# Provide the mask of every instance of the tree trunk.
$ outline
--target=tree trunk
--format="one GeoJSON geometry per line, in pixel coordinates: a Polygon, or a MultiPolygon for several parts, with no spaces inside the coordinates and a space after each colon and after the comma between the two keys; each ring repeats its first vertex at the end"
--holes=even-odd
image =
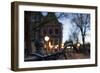
{"type": "Polygon", "coordinates": [[[85,36],[82,36],[83,48],[83,52],[85,53],[86,52],[85,41],[85,36]]]}
{"type": "Polygon", "coordinates": [[[85,47],[85,38],[86,37],[82,36],[83,48],[85,47]]]}

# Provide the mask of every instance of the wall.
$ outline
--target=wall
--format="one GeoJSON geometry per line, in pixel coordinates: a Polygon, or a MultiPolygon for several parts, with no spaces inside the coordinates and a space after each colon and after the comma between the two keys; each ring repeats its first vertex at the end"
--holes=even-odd
{"type": "MultiPolygon", "coordinates": [[[[10,63],[11,59],[10,61],[11,57],[10,58],[11,51],[11,14],[10,10],[11,8],[10,3],[15,0],[0,0],[0,73],[14,73],[14,72],[10,70],[10,63]]],[[[60,73],[60,72],[64,73],[68,72],[66,73],[86,73],[84,72],[93,73],[99,73],[100,71],[100,58],[98,58],[99,65],[98,66],[98,67],[79,68],[75,68],[71,69],[72,68],[68,69],[61,69],[57,70],[59,69],[53,70],[44,70],[40,71],[42,70],[38,71],[26,71],[25,73],[34,73],[32,72],[37,73],[43,73],[41,72],[46,73],[58,72],[60,73]]],[[[37,2],[35,1],[50,3],[57,3],[68,4],[72,4],[87,5],[92,5],[97,6],[98,4],[98,13],[100,13],[100,6],[99,4],[100,0],[20,0],[23,1],[32,1],[37,2]]],[[[99,26],[100,28],[99,22],[100,24],[100,21],[98,21],[98,32],[100,31],[99,26]]],[[[100,45],[98,45],[98,52],[100,52],[100,45]]],[[[100,43],[100,38],[98,38],[98,43],[100,43]]],[[[98,33],[98,37],[100,37],[100,33],[98,33]]],[[[98,14],[98,20],[100,15],[100,14],[98,14]]],[[[99,57],[100,53],[98,53],[98,55],[99,57]]],[[[25,72],[21,72],[23,73],[25,72]]]]}

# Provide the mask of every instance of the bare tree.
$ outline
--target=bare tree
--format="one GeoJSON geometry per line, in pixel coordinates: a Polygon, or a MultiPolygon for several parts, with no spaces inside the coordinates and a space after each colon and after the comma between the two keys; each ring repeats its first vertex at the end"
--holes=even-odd
{"type": "Polygon", "coordinates": [[[74,30],[74,32],[73,30],[69,36],[69,40],[72,40],[74,44],[75,43],[78,43],[79,41],[79,37],[78,39],[79,33],[74,30]]]}
{"type": "Polygon", "coordinates": [[[72,26],[71,30],[70,28],[69,40],[72,40],[74,44],[78,43],[79,41],[79,30],[75,25],[73,26],[72,26]]]}
{"type": "Polygon", "coordinates": [[[76,25],[79,29],[81,33],[83,45],[84,48],[85,46],[85,39],[87,32],[90,28],[90,14],[82,14],[76,13],[78,14],[73,14],[73,17],[72,22],[76,24],[76,25]]]}

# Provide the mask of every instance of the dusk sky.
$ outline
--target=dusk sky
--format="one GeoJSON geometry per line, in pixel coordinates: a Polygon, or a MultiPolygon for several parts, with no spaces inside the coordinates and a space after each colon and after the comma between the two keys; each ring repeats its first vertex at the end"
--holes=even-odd
{"type": "MultiPolygon", "coordinates": [[[[71,29],[73,29],[74,28],[72,23],[71,20],[72,17],[62,17],[57,20],[61,23],[62,23],[63,27],[63,43],[67,40],[69,39],[69,35],[71,34],[71,29]]],[[[91,32],[89,31],[91,30],[87,31],[87,35],[85,40],[87,41],[85,42],[90,42],[91,38],[90,34],[91,32]]],[[[79,42],[82,43],[81,34],[80,32],[79,35],[79,42]]],[[[41,13],[45,16],[47,15],[47,12],[45,12],[41,13]]],[[[59,13],[54,13],[57,15],[55,16],[59,15],[59,13]]],[[[70,13],[64,13],[68,15],[68,14],[72,14],[70,13]]]]}
{"type": "MultiPolygon", "coordinates": [[[[71,29],[74,29],[73,25],[71,21],[71,18],[70,17],[66,17],[58,20],[60,21],[58,22],[61,22],[63,26],[63,43],[67,40],[69,39],[69,35],[71,34],[71,29]]],[[[85,42],[90,42],[91,39],[90,34],[91,32],[89,31],[91,30],[87,31],[87,35],[85,40],[87,41],[85,42]]],[[[81,34],[80,32],[79,34],[79,39],[80,43],[82,43],[81,34]]]]}

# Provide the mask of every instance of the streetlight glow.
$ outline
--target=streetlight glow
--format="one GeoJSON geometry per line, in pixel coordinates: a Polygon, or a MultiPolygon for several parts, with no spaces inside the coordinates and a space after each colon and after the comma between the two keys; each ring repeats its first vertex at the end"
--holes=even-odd
{"type": "Polygon", "coordinates": [[[64,48],[64,43],[62,43],[61,46],[61,48],[64,48]]]}
{"type": "Polygon", "coordinates": [[[47,36],[44,37],[45,41],[49,41],[49,37],[47,36]]]}
{"type": "Polygon", "coordinates": [[[79,44],[78,42],[77,47],[80,47],[80,43],[79,44]]]}

